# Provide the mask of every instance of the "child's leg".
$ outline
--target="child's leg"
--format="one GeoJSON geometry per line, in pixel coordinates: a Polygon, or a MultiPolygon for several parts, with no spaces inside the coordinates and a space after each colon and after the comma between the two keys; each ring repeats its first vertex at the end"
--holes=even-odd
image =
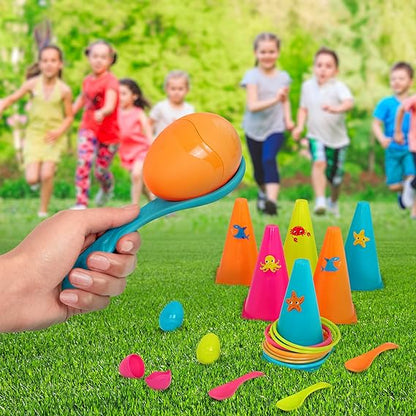
{"type": "Polygon", "coordinates": [[[142,176],[143,168],[143,160],[138,160],[133,163],[131,173],[131,198],[133,204],[140,204],[140,197],[142,193],[143,185],[143,180],[142,176]]]}
{"type": "Polygon", "coordinates": [[[29,186],[36,185],[40,182],[40,171],[41,163],[39,162],[31,162],[26,165],[25,172],[25,178],[29,186]]]}
{"type": "Polygon", "coordinates": [[[342,147],[344,148],[336,149],[326,148],[326,161],[327,159],[326,177],[328,181],[331,185],[331,200],[333,204],[338,201],[339,196],[344,173],[344,169],[343,169],[346,157],[347,147],[342,147]]]}
{"type": "Polygon", "coordinates": [[[82,206],[88,206],[88,200],[90,184],[90,173],[97,145],[97,140],[91,132],[87,131],[81,131],[78,140],[78,158],[75,181],[76,189],[76,204],[82,206]]]}
{"type": "Polygon", "coordinates": [[[278,196],[280,185],[280,177],[277,162],[277,156],[278,152],[282,146],[284,141],[284,133],[274,133],[267,138],[263,145],[262,160],[263,169],[264,173],[264,178],[266,194],[269,201],[276,202],[278,196]]]}
{"type": "Polygon", "coordinates": [[[56,166],[55,162],[50,161],[42,162],[40,176],[41,184],[40,203],[40,207],[39,214],[47,214],[49,202],[53,191],[53,185],[54,177],[56,166]]]}
{"type": "Polygon", "coordinates": [[[403,177],[405,173],[404,168],[403,158],[404,154],[402,151],[394,150],[387,148],[385,152],[385,166],[386,182],[389,189],[393,192],[401,192],[403,188],[403,177]]]}
{"type": "Polygon", "coordinates": [[[109,169],[112,161],[118,149],[118,144],[113,144],[107,145],[102,143],[98,143],[98,148],[96,157],[95,176],[99,182],[102,189],[104,193],[109,193],[113,189],[114,185],[113,176],[109,169]]]}
{"type": "Polygon", "coordinates": [[[317,214],[324,214],[326,210],[325,194],[326,186],[326,177],[325,173],[327,165],[325,147],[322,143],[317,140],[310,138],[309,140],[310,150],[312,158],[312,165],[311,180],[316,200],[314,212],[317,214]]]}

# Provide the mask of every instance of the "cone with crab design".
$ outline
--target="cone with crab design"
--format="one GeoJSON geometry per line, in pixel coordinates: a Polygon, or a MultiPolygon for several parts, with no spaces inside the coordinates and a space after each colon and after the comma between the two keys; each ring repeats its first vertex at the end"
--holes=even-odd
{"type": "Polygon", "coordinates": [[[243,307],[242,317],[246,319],[254,319],[268,321],[272,321],[278,319],[281,307],[288,283],[288,276],[279,229],[277,225],[267,225],[265,229],[250,288],[243,307]]]}
{"type": "Polygon", "coordinates": [[[337,324],[351,324],[357,322],[357,318],[351,295],[348,271],[341,230],[339,227],[332,226],[327,228],[326,233],[314,275],[314,283],[320,314],[322,316],[329,319],[337,324]]]}
{"type": "Polygon", "coordinates": [[[256,263],[258,252],[247,199],[243,198],[236,198],[227,232],[221,261],[216,274],[216,283],[232,285],[242,285],[249,286],[251,282],[253,273],[256,263]]]}
{"type": "Polygon", "coordinates": [[[359,201],[356,207],[345,245],[345,250],[348,267],[351,290],[373,290],[383,288],[383,284],[380,272],[377,253],[374,233],[370,208],[370,204],[365,201],[359,201]]]}
{"type": "Polygon", "coordinates": [[[297,199],[295,204],[284,244],[284,250],[287,267],[290,276],[295,260],[299,258],[308,259],[313,273],[314,272],[318,257],[314,233],[309,208],[308,201],[304,199],[297,199]]]}

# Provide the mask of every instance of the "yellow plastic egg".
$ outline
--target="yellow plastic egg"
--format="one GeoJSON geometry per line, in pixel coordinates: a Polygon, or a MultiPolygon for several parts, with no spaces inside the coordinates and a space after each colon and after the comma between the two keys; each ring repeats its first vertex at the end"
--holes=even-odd
{"type": "Polygon", "coordinates": [[[205,195],[217,189],[229,181],[236,172],[241,162],[242,154],[240,138],[232,124],[222,117],[211,113],[194,113],[178,119],[161,132],[151,146],[144,162],[143,171],[143,177],[146,185],[157,197],[167,200],[174,201],[185,200],[205,195]]]}
{"type": "Polygon", "coordinates": [[[202,364],[210,364],[214,362],[219,358],[220,354],[220,341],[217,335],[209,333],[202,337],[198,344],[196,352],[197,360],[202,364]]]}

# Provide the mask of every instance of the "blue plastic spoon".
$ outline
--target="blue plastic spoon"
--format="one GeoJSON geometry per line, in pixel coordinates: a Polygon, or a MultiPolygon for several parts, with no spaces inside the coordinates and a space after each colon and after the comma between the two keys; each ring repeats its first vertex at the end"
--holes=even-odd
{"type": "MultiPolygon", "coordinates": [[[[154,220],[173,212],[208,204],[218,200],[222,198],[234,190],[241,181],[245,172],[245,161],[242,157],[240,165],[237,171],[229,181],[219,188],[205,195],[181,201],[168,201],[158,198],[145,205],[140,211],[139,215],[131,222],[109,230],[102,235],[84,251],[80,255],[74,265],[74,268],[80,268],[87,269],[86,260],[91,253],[97,251],[114,252],[118,240],[123,236],[129,233],[137,231],[141,227],[154,220]]],[[[62,285],[62,289],[74,288],[69,281],[68,276],[66,276],[62,285]]]]}

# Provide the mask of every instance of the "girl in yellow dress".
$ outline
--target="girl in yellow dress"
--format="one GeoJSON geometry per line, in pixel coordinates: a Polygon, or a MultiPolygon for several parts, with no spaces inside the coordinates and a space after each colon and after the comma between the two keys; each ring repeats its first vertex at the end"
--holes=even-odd
{"type": "Polygon", "coordinates": [[[23,152],[26,180],[30,186],[40,184],[41,188],[40,195],[40,208],[37,215],[42,218],[48,215],[48,206],[53,190],[53,183],[56,166],[60,159],[61,153],[65,145],[64,134],[72,122],[73,118],[72,107],[72,94],[70,88],[60,79],[63,65],[63,58],[62,51],[56,45],[47,45],[40,50],[38,62],[39,66],[39,75],[27,80],[17,91],[0,101],[0,114],[8,107],[28,93],[31,95],[31,103],[29,111],[29,123],[26,130],[23,152]]]}

